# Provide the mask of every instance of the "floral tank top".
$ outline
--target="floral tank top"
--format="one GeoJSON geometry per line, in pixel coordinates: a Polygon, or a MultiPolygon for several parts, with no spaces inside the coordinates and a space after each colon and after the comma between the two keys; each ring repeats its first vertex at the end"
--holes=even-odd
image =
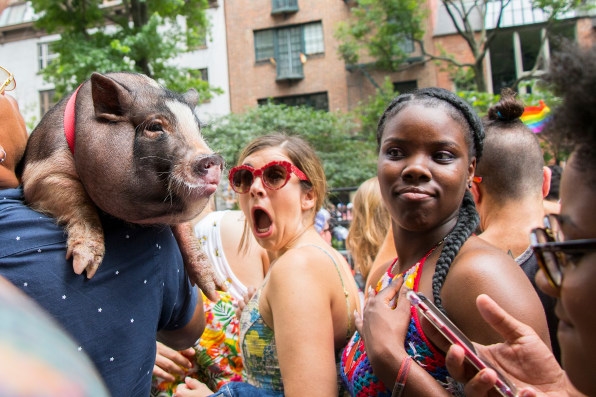
{"type": "MultiPolygon", "coordinates": [[[[387,387],[374,374],[360,335],[356,332],[342,353],[340,375],[350,395],[356,397],[381,396],[391,397],[392,390],[387,387]]],[[[445,357],[443,353],[436,349],[427,338],[422,330],[417,310],[412,306],[410,323],[404,343],[406,351],[418,365],[422,367],[448,391],[454,395],[463,396],[463,389],[460,384],[450,377],[445,366],[445,357]]],[[[403,274],[405,286],[418,292],[420,278],[425,260],[431,252],[403,274]]],[[[380,280],[375,289],[376,294],[387,286],[396,276],[391,273],[395,260],[380,280]]]]}

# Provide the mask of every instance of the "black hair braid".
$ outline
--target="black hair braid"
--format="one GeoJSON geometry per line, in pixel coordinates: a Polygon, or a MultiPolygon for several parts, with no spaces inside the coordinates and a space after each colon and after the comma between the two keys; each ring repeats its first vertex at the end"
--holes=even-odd
{"type": "Polygon", "coordinates": [[[457,223],[450,233],[446,236],[440,256],[436,264],[432,282],[433,296],[435,304],[441,311],[445,313],[445,309],[443,308],[440,293],[453,260],[466,240],[474,233],[479,223],[479,216],[476,210],[473,197],[470,191],[466,190],[459,213],[457,223]]]}

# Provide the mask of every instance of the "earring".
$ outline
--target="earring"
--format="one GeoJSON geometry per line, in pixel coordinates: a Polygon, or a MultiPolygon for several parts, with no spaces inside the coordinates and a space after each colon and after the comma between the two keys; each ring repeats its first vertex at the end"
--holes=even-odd
{"type": "Polygon", "coordinates": [[[4,149],[0,147],[0,164],[4,162],[6,160],[7,156],[7,154],[4,149]]]}
{"type": "Polygon", "coordinates": [[[471,189],[472,187],[472,182],[468,182],[468,188],[471,189]]]}

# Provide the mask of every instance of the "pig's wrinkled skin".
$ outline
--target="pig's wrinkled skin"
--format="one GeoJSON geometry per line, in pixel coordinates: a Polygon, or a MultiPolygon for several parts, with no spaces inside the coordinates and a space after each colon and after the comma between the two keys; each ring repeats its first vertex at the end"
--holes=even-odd
{"type": "Polygon", "coordinates": [[[138,224],[170,224],[180,246],[187,271],[192,282],[197,284],[210,299],[217,301],[216,287],[221,285],[188,222],[201,212],[216,189],[222,175],[223,159],[209,148],[202,137],[194,109],[198,100],[198,93],[192,89],[182,96],[167,90],[145,75],[128,73],[111,73],[103,75],[95,73],[79,88],[75,104],[75,140],[74,157],[69,149],[64,131],[64,112],[68,99],[64,99],[47,113],[32,133],[27,146],[22,179],[25,199],[33,208],[54,216],[67,230],[67,258],[73,257],[73,268],[78,275],[86,270],[88,279],[93,277],[104,256],[104,236],[97,208],[125,221],[138,224]]]}

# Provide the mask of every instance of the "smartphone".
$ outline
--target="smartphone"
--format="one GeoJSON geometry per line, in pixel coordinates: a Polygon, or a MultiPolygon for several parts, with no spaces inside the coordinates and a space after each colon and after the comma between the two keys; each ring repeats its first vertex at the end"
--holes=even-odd
{"type": "Polygon", "coordinates": [[[412,305],[418,308],[419,312],[438,330],[450,343],[459,345],[464,349],[466,358],[477,370],[481,370],[485,368],[492,368],[497,374],[497,380],[494,388],[504,397],[515,397],[517,393],[514,385],[509,381],[485,359],[481,358],[477,353],[471,341],[447,318],[425,295],[409,290],[406,295],[412,305]]]}

